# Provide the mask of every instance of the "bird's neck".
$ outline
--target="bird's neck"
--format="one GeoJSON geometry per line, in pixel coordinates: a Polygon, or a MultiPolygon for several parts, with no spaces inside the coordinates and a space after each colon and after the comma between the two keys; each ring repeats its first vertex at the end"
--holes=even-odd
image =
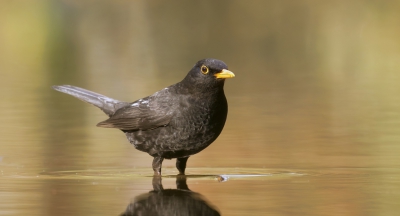
{"type": "Polygon", "coordinates": [[[179,85],[181,89],[190,94],[203,94],[207,95],[212,94],[218,94],[222,93],[223,95],[223,89],[225,80],[224,79],[218,80],[213,81],[215,82],[210,83],[198,82],[189,75],[188,75],[179,83],[177,84],[179,85]]]}
{"type": "Polygon", "coordinates": [[[210,96],[216,94],[224,94],[224,89],[223,91],[224,84],[223,80],[222,82],[217,84],[218,85],[204,85],[197,83],[193,83],[183,82],[179,83],[179,88],[181,89],[182,93],[192,94],[194,95],[198,95],[198,94],[210,96]]]}

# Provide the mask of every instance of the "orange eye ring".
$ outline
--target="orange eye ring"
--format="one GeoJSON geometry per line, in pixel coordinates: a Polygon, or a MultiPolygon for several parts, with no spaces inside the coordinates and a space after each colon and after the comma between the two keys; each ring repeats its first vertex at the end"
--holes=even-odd
{"type": "Polygon", "coordinates": [[[207,66],[203,65],[201,67],[201,72],[204,74],[208,74],[209,72],[209,68],[207,66]]]}

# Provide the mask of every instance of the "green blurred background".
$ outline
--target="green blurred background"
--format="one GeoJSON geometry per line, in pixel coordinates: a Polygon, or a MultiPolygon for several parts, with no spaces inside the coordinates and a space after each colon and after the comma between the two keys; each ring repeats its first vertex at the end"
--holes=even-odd
{"type": "MultiPolygon", "coordinates": [[[[51,85],[68,84],[79,86],[120,100],[133,101],[181,80],[197,60],[208,57],[222,59],[237,76],[226,81],[225,90],[229,105],[228,121],[223,132],[214,144],[188,161],[188,173],[200,174],[193,168],[204,167],[219,173],[226,173],[228,168],[307,169],[317,172],[339,168],[361,168],[377,170],[385,174],[387,169],[398,169],[400,164],[400,72],[400,0],[315,1],[311,0],[227,1],[96,1],[60,0],[46,1],[2,0],[0,4],[0,142],[0,167],[4,177],[33,177],[44,171],[63,171],[93,169],[119,169],[146,168],[151,174],[151,157],[134,149],[120,131],[94,127],[96,123],[105,119],[105,115],[94,107],[52,90],[51,85]]],[[[391,200],[400,197],[398,193],[382,196],[373,193],[365,196],[366,191],[372,191],[370,185],[361,183],[360,190],[343,190],[337,197],[356,197],[361,203],[345,208],[331,208],[333,214],[363,215],[368,212],[398,212],[399,208],[384,201],[371,210],[364,208],[379,200],[391,200]]],[[[15,208],[11,204],[27,194],[13,194],[20,184],[2,188],[8,193],[0,194],[1,199],[12,199],[2,206],[12,212],[15,208]]],[[[232,201],[221,195],[221,199],[212,199],[225,215],[232,215],[229,203],[240,203],[240,199],[232,201]]],[[[390,191],[398,191],[399,186],[378,183],[383,177],[378,175],[374,182],[390,191]]],[[[167,161],[163,164],[174,174],[174,161],[167,161]]],[[[268,212],[261,201],[256,205],[262,213],[268,212]]],[[[34,207],[51,202],[47,196],[34,207]]],[[[399,179],[399,172],[395,171],[391,176],[399,179]]],[[[263,194],[253,199],[261,200],[267,196],[263,194]]],[[[247,204],[243,208],[255,209],[247,204]]],[[[244,185],[242,191],[250,191],[244,185]]],[[[126,205],[127,199],[120,204],[126,205]]]]}

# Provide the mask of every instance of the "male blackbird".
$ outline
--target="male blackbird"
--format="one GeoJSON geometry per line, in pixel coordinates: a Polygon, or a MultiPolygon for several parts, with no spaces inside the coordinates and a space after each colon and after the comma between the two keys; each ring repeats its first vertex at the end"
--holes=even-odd
{"type": "Polygon", "coordinates": [[[152,165],[155,175],[161,175],[162,160],[176,158],[176,166],[180,174],[184,174],[187,160],[190,156],[199,152],[211,144],[220,134],[224,126],[227,117],[228,107],[223,88],[225,79],[235,76],[222,61],[214,59],[204,59],[197,62],[182,81],[161,90],[147,97],[135,101],[131,103],[119,101],[91,91],[70,85],[52,86],[56,90],[74,96],[99,108],[111,118],[96,124],[100,127],[115,128],[123,131],[131,144],[138,150],[145,152],[154,157],[152,165]]]}

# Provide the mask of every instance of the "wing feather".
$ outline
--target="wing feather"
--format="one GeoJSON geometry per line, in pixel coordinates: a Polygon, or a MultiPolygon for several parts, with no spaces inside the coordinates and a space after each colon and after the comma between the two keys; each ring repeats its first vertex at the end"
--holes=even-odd
{"type": "Polygon", "coordinates": [[[117,128],[123,130],[147,130],[152,129],[163,126],[168,125],[172,118],[172,113],[168,111],[172,108],[169,106],[164,106],[158,103],[150,104],[150,98],[144,98],[118,110],[108,119],[97,124],[97,126],[101,127],[110,128],[117,128]]]}

